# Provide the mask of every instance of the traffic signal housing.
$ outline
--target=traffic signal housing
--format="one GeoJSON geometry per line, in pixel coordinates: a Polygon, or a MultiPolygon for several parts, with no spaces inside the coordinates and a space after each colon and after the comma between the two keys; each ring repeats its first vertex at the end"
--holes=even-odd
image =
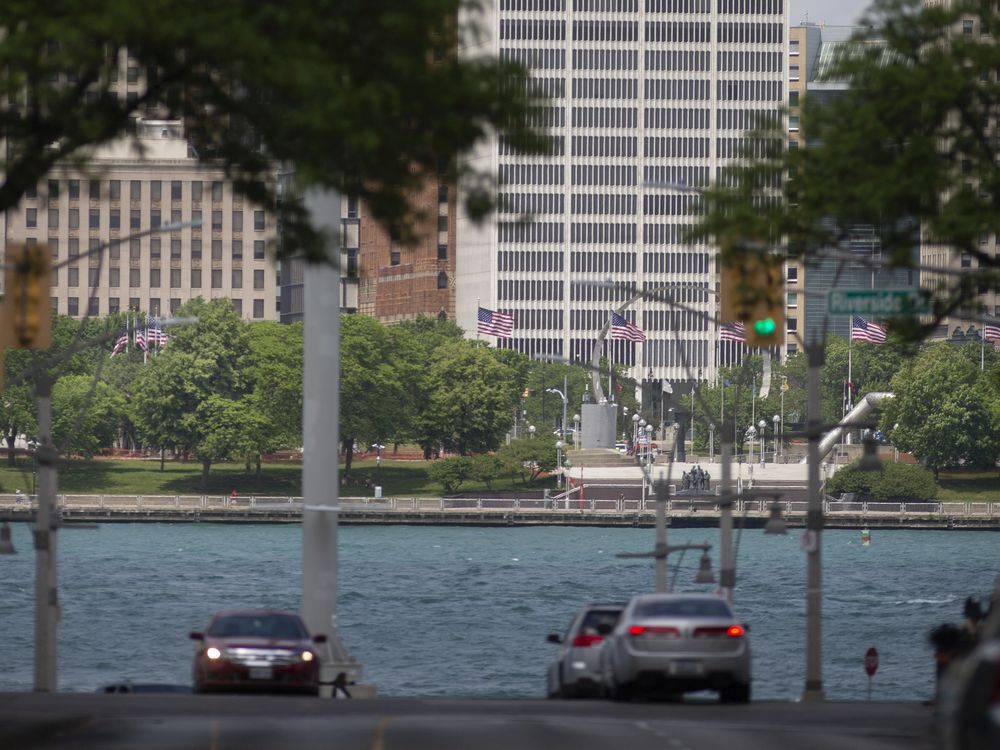
{"type": "Polygon", "coordinates": [[[44,245],[33,245],[9,244],[6,252],[4,298],[0,313],[0,345],[28,349],[47,349],[51,344],[51,273],[49,248],[44,245]]]}
{"type": "Polygon", "coordinates": [[[779,346],[783,343],[785,335],[785,291],[782,259],[772,254],[746,248],[736,242],[723,248],[720,284],[720,314],[722,323],[743,322],[747,346],[765,348],[779,346]]]}

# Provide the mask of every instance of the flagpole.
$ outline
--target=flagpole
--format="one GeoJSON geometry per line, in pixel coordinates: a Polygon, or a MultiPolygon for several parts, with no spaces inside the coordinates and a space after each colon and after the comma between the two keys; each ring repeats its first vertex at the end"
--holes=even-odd
{"type": "Polygon", "coordinates": [[[606,340],[608,349],[609,374],[608,391],[608,403],[615,401],[614,391],[613,374],[614,373],[613,366],[614,359],[613,354],[614,339],[610,334],[610,330],[613,326],[613,320],[609,319],[609,335],[606,340]]]}
{"type": "Polygon", "coordinates": [[[985,345],[985,327],[981,334],[981,372],[984,371],[985,345]]]}
{"type": "Polygon", "coordinates": [[[146,326],[144,330],[144,339],[145,347],[143,353],[143,361],[145,365],[148,361],[149,341],[148,314],[146,315],[145,322],[146,326]]]}
{"type": "MultiPolygon", "coordinates": [[[[852,317],[851,328],[851,335],[849,335],[849,354],[847,388],[847,397],[844,402],[843,409],[843,416],[845,420],[848,412],[848,404],[852,401],[853,391],[852,366],[853,336],[853,319],[852,317]]],[[[850,430],[844,430],[845,444],[851,444],[850,435],[850,430]]]]}
{"type": "Polygon", "coordinates": [[[477,335],[476,340],[478,341],[480,339],[479,328],[479,312],[481,308],[481,298],[477,298],[477,335]]]}

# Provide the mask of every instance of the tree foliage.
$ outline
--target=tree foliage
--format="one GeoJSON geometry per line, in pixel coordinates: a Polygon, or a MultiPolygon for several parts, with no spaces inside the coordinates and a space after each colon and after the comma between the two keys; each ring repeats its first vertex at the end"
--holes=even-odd
{"type": "Polygon", "coordinates": [[[110,385],[87,375],[69,375],[59,379],[52,388],[52,440],[62,453],[77,453],[89,458],[111,444],[119,432],[126,405],[123,395],[110,385]]]}
{"type": "MultiPolygon", "coordinates": [[[[418,187],[443,171],[462,172],[470,188],[467,209],[477,217],[492,205],[493,186],[489,176],[452,160],[492,131],[496,131],[516,149],[541,153],[548,142],[527,125],[538,103],[522,67],[503,60],[456,55],[457,48],[474,48],[482,18],[479,4],[450,0],[287,0],[279,4],[249,0],[57,0],[42,7],[32,0],[6,0],[0,7],[0,66],[6,73],[0,86],[0,120],[9,156],[0,188],[0,211],[15,207],[28,188],[40,183],[57,163],[75,162],[84,167],[91,150],[128,132],[136,114],[180,118],[201,161],[224,166],[246,196],[262,206],[276,205],[275,161],[294,164],[301,185],[321,184],[364,200],[373,216],[389,225],[404,239],[412,237],[417,215],[408,202],[418,187]],[[127,56],[127,68],[142,71],[135,97],[118,97],[111,89],[127,56]]],[[[284,194],[283,252],[306,252],[314,259],[321,257],[322,249],[295,194],[284,194]]]]}
{"type": "Polygon", "coordinates": [[[875,501],[928,501],[936,499],[940,488],[929,470],[921,466],[901,463],[884,463],[882,471],[862,471],[856,462],[839,470],[827,481],[826,488],[827,493],[838,495],[848,492],[855,492],[875,501]]]}
{"type": "Polygon", "coordinates": [[[536,479],[541,473],[553,471],[557,466],[557,452],[554,438],[547,436],[513,440],[496,454],[508,473],[519,475],[523,483],[536,479]]]}

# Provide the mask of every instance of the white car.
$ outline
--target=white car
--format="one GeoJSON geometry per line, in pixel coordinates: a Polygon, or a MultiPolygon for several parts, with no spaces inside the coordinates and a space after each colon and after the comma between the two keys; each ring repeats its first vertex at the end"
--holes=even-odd
{"type": "Polygon", "coordinates": [[[727,601],[715,594],[643,594],[632,598],[614,628],[601,628],[607,637],[601,653],[603,681],[609,694],[617,700],[627,700],[638,691],[674,694],[708,689],[718,691],[722,702],[747,703],[751,698],[751,658],[746,626],[738,623],[727,601]]]}

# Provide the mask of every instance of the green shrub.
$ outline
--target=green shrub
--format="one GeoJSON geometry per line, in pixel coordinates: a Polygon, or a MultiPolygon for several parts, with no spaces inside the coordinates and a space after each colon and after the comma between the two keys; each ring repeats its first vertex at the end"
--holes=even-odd
{"type": "Polygon", "coordinates": [[[458,490],[462,483],[471,476],[472,462],[468,457],[459,456],[432,462],[428,469],[428,475],[431,480],[441,485],[445,493],[452,493],[458,490]]]}
{"type": "Polygon", "coordinates": [[[492,489],[492,482],[504,474],[504,467],[503,463],[496,455],[490,454],[480,454],[470,458],[470,470],[469,474],[470,478],[485,483],[488,489],[492,489]]]}
{"type": "Polygon", "coordinates": [[[871,500],[884,501],[896,500],[903,501],[928,501],[936,498],[940,489],[931,472],[923,466],[898,463],[884,463],[882,471],[861,471],[856,461],[838,471],[827,483],[826,490],[829,494],[839,495],[846,492],[856,492],[871,500]]]}

